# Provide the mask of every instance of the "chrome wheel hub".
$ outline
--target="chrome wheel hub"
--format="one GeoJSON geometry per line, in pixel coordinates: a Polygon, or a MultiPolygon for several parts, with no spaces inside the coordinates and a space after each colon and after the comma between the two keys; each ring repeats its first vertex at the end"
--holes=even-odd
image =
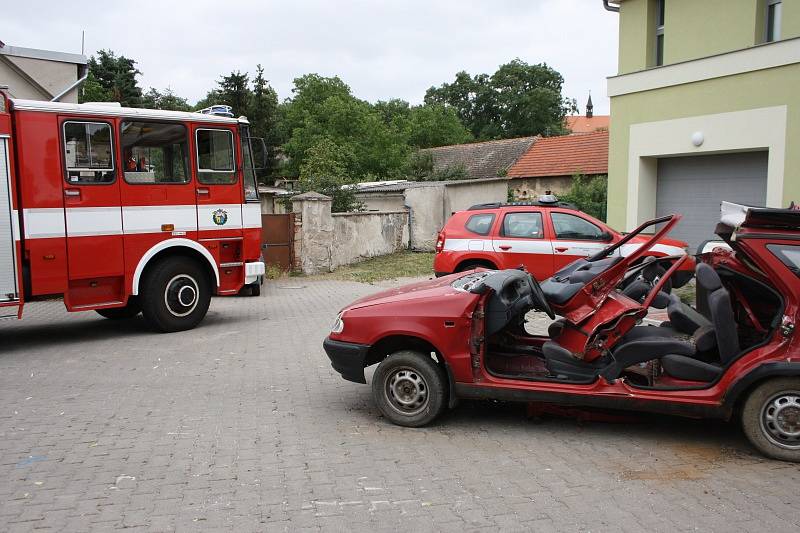
{"type": "Polygon", "coordinates": [[[427,406],[428,400],[428,389],[427,384],[420,374],[414,370],[409,368],[402,368],[394,371],[387,377],[385,386],[386,392],[386,396],[394,409],[406,415],[413,415],[419,413],[427,406]]]}
{"type": "Polygon", "coordinates": [[[764,433],[771,442],[781,447],[791,449],[800,449],[800,391],[792,391],[777,393],[765,403],[761,415],[761,426],[764,433]]]}
{"type": "Polygon", "coordinates": [[[196,307],[198,302],[199,288],[196,280],[192,277],[186,274],[180,274],[175,276],[167,283],[164,295],[164,301],[169,312],[176,317],[182,317],[191,313],[196,307]]]}

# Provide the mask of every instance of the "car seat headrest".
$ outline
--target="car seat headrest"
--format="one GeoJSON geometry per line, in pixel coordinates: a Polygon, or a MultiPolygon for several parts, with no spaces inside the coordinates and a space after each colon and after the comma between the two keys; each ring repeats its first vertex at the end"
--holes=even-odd
{"type": "Polygon", "coordinates": [[[707,291],[714,291],[722,287],[721,279],[710,265],[703,263],[699,263],[696,268],[696,278],[698,283],[707,291]]]}

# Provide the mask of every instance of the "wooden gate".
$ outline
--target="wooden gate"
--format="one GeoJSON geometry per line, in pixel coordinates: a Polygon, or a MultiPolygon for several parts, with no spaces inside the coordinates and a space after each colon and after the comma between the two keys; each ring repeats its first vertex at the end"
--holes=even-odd
{"type": "Polygon", "coordinates": [[[290,270],[293,264],[294,213],[287,214],[262,214],[262,242],[264,253],[265,264],[278,266],[281,270],[286,271],[290,270]]]}

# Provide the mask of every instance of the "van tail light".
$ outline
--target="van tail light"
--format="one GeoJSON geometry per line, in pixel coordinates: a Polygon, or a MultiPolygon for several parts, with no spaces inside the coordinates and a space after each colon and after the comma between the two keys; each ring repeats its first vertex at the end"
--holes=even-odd
{"type": "Polygon", "coordinates": [[[437,241],[435,247],[435,251],[436,253],[440,253],[444,250],[445,236],[444,231],[440,231],[437,237],[437,241]]]}

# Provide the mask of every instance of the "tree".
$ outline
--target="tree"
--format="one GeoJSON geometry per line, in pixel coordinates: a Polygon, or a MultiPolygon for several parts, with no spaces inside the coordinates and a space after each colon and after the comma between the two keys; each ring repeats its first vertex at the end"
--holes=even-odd
{"type": "Polygon", "coordinates": [[[471,76],[465,71],[457,73],[453,83],[446,83],[438,87],[431,87],[426,93],[425,100],[426,104],[441,104],[452,108],[477,140],[486,140],[534,135],[555,135],[564,133],[563,120],[566,114],[576,109],[575,101],[562,97],[563,78],[558,72],[545,64],[530,65],[518,58],[503,65],[492,75],[482,74],[471,76]]]}
{"type": "Polygon", "coordinates": [[[345,147],[337,145],[331,138],[321,137],[306,151],[303,163],[300,168],[300,184],[302,192],[314,191],[329,196],[333,199],[332,204],[332,212],[347,212],[361,209],[361,204],[356,199],[354,189],[346,187],[353,182],[348,177],[348,168],[355,156],[345,147]]]}
{"type": "Polygon", "coordinates": [[[581,174],[575,174],[573,178],[570,190],[566,194],[562,194],[560,199],[573,204],[579,209],[592,216],[602,221],[606,221],[607,197],[607,176],[594,176],[590,178],[581,174]]]}
{"type": "Polygon", "coordinates": [[[142,107],[147,108],[180,111],[188,111],[192,109],[185,98],[178,96],[168,86],[163,93],[154,88],[150,88],[149,91],[142,96],[142,107]]]}
{"type": "Polygon", "coordinates": [[[142,91],[137,82],[136,77],[142,73],[135,66],[137,62],[122,55],[116,56],[114,52],[109,50],[99,50],[97,57],[93,56],[88,60],[89,75],[83,89],[80,101],[109,101],[120,102],[123,106],[132,107],[137,107],[141,105],[142,91]]]}
{"type": "Polygon", "coordinates": [[[348,86],[338,77],[328,78],[311,74],[295,79],[294,97],[284,105],[282,131],[287,140],[282,149],[289,158],[286,170],[290,175],[298,175],[310,148],[318,143],[324,137],[353,156],[344,161],[346,173],[349,180],[358,181],[368,176],[388,177],[397,175],[405,165],[410,149],[402,132],[386,124],[381,114],[370,104],[353,96],[348,86]]]}

